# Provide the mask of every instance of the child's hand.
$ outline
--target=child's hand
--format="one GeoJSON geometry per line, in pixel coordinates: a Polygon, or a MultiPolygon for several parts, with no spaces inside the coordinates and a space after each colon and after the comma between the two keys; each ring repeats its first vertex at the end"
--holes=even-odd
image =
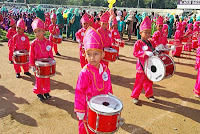
{"type": "Polygon", "coordinates": [[[79,120],[83,120],[83,119],[85,115],[85,113],[82,113],[76,112],[79,119],[79,120]]]}
{"type": "Polygon", "coordinates": [[[145,51],[145,56],[146,54],[149,58],[150,57],[154,55],[153,53],[149,51],[145,51]]]}

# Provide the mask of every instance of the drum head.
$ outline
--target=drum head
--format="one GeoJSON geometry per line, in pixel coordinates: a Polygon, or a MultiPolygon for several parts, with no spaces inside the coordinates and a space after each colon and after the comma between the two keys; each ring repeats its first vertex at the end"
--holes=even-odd
{"type": "Polygon", "coordinates": [[[163,79],[165,75],[165,68],[164,64],[160,58],[156,56],[153,56],[149,58],[145,61],[145,66],[144,71],[147,76],[148,79],[154,82],[159,81],[163,79]]]}
{"type": "Polygon", "coordinates": [[[56,36],[58,35],[53,35],[54,38],[64,38],[60,35],[56,36]]]}
{"type": "Polygon", "coordinates": [[[42,59],[38,59],[35,63],[36,66],[50,66],[55,64],[56,63],[54,59],[48,58],[40,58],[42,59]]]}
{"type": "Polygon", "coordinates": [[[92,110],[102,113],[107,114],[111,114],[116,113],[122,110],[123,106],[122,102],[117,98],[110,95],[106,95],[108,94],[104,95],[98,95],[91,98],[89,102],[89,106],[92,110]]]}
{"type": "Polygon", "coordinates": [[[109,47],[105,47],[104,50],[105,51],[113,53],[117,53],[119,52],[115,49],[109,47]]]}

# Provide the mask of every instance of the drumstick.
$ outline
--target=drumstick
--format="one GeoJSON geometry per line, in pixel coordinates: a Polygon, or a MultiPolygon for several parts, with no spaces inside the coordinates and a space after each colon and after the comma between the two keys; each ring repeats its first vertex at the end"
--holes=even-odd
{"type": "Polygon", "coordinates": [[[116,109],[119,104],[116,104],[114,108],[115,111],[116,109]]]}

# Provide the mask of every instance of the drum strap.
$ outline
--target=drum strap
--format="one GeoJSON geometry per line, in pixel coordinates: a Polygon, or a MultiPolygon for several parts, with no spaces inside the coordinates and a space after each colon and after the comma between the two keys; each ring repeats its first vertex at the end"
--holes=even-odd
{"type": "Polygon", "coordinates": [[[144,71],[144,68],[140,60],[139,61],[139,62],[143,71],[144,71]]]}
{"type": "Polygon", "coordinates": [[[152,52],[155,50],[149,40],[148,41],[147,43],[143,38],[142,40],[143,42],[151,48],[152,52]]]}

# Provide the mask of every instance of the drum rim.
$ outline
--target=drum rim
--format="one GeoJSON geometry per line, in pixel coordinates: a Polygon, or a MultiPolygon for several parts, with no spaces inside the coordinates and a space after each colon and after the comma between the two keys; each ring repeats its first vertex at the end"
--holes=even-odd
{"type": "Polygon", "coordinates": [[[27,50],[16,50],[13,52],[13,56],[19,55],[18,56],[28,55],[29,57],[29,54],[27,50]],[[23,51],[25,53],[19,53],[19,51],[23,51]]]}
{"type": "Polygon", "coordinates": [[[94,96],[89,100],[96,98],[94,97],[98,96],[109,96],[116,99],[120,102],[121,102],[121,107],[122,105],[121,109],[116,112],[110,113],[102,112],[95,109],[91,106],[90,101],[88,101],[88,105],[90,109],[94,111],[95,113],[103,115],[115,115],[121,113],[121,112],[123,109],[123,104],[121,100],[116,97],[111,96],[111,95],[106,94],[103,94],[94,96]]]}
{"type": "Polygon", "coordinates": [[[36,59],[35,64],[36,66],[40,66],[44,67],[45,66],[49,66],[56,65],[56,61],[54,59],[50,58],[41,58],[37,60],[36,59]],[[49,64],[45,64],[39,65],[39,62],[40,64],[42,60],[51,60],[53,61],[49,64]]]}
{"type": "Polygon", "coordinates": [[[40,78],[47,78],[52,77],[56,75],[56,71],[54,74],[48,75],[38,75],[36,71],[36,76],[40,78]]]}
{"type": "Polygon", "coordinates": [[[104,50],[104,52],[109,52],[111,51],[106,51],[106,49],[112,49],[116,51],[114,52],[110,52],[113,53],[118,53],[118,51],[116,49],[108,47],[105,47],[104,50]]]}

